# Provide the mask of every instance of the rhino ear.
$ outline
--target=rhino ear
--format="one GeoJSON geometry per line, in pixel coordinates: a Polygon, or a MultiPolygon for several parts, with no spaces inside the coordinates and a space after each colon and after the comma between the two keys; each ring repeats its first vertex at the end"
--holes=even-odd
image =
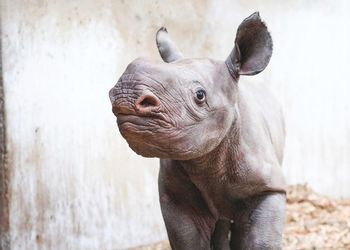
{"type": "Polygon", "coordinates": [[[257,74],[265,69],[269,62],[272,54],[273,46],[272,39],[270,33],[269,33],[265,24],[260,18],[259,12],[255,12],[244,20],[240,25],[237,31],[235,42],[235,46],[229,56],[226,60],[226,63],[232,76],[237,79],[241,75],[253,75],[257,74]]]}
{"type": "Polygon", "coordinates": [[[182,54],[171,39],[165,27],[161,27],[158,31],[156,37],[156,41],[158,49],[159,52],[163,60],[168,63],[171,62],[175,61],[184,57],[183,56],[182,54]]]}

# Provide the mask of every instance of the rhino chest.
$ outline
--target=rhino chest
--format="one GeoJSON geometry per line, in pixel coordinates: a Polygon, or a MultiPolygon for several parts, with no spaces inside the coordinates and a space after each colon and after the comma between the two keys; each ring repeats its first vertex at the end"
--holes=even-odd
{"type": "Polygon", "coordinates": [[[238,201],[250,196],[253,190],[242,183],[237,183],[233,184],[226,180],[218,180],[205,178],[193,178],[191,179],[193,183],[201,194],[207,206],[210,211],[216,218],[231,219],[235,218],[235,213],[238,201]]]}

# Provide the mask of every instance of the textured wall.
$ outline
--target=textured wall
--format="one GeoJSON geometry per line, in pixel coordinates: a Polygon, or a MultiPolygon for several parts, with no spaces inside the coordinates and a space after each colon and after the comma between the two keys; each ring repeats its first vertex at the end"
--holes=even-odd
{"type": "MultiPolygon", "coordinates": [[[[9,170],[6,164],[6,129],[5,112],[4,99],[3,82],[2,75],[3,77],[2,68],[2,61],[1,56],[2,48],[0,42],[0,250],[4,249],[9,248],[9,241],[10,243],[9,234],[9,170]]],[[[0,28],[0,35],[1,33],[1,26],[0,28]]]]}
{"type": "Polygon", "coordinates": [[[157,160],[141,158],[132,152],[118,133],[108,98],[108,91],[131,60],[140,56],[159,58],[154,41],[156,30],[164,24],[185,54],[190,57],[209,57],[225,59],[233,45],[234,33],[240,21],[258,9],[271,30],[275,50],[269,67],[259,76],[242,78],[241,82],[256,81],[272,89],[283,104],[288,132],[284,170],[290,183],[307,181],[318,191],[337,196],[350,196],[348,185],[350,176],[350,120],[349,81],[346,77],[350,62],[349,2],[343,1],[203,1],[142,1],[67,1],[31,0],[25,1],[1,0],[3,77],[6,107],[7,142],[10,189],[10,228],[12,249],[119,249],[164,239],[165,233],[157,199],[157,160]]]}

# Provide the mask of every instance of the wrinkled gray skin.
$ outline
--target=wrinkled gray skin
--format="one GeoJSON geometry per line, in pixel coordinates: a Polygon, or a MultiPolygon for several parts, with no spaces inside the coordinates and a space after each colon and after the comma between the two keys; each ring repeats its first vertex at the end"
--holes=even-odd
{"type": "Polygon", "coordinates": [[[171,40],[165,28],[161,28],[157,34],[157,45],[164,63],[145,59],[137,59],[130,63],[118,82],[110,91],[110,97],[120,132],[134,151],[142,156],[160,158],[159,188],[161,208],[172,249],[281,249],[281,242],[285,210],[285,184],[280,167],[282,162],[285,133],[282,114],[278,104],[263,85],[238,84],[240,75],[254,75],[265,69],[272,54],[272,39],[258,13],[254,13],[243,21],[237,31],[234,48],[225,62],[208,59],[185,59],[171,40]]]}

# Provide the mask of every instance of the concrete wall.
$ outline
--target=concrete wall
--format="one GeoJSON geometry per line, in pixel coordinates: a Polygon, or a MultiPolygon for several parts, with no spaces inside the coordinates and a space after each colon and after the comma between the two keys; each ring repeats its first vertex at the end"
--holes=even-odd
{"type": "Polygon", "coordinates": [[[336,196],[350,196],[349,182],[350,178],[350,111],[348,70],[350,61],[349,1],[187,1],[181,2],[172,0],[162,1],[98,1],[2,0],[1,13],[3,78],[6,110],[8,182],[10,239],[11,249],[119,249],[157,241],[166,237],[158,203],[157,184],[158,160],[140,158],[129,149],[117,130],[108,98],[108,92],[130,61],[139,56],[159,58],[154,41],[156,30],[164,24],[186,56],[225,59],[232,47],[235,31],[241,20],[258,9],[272,32],[275,51],[269,66],[260,76],[242,79],[241,85],[246,81],[260,82],[273,90],[284,106],[288,134],[284,170],[289,182],[308,182],[318,191],[336,196]]]}

